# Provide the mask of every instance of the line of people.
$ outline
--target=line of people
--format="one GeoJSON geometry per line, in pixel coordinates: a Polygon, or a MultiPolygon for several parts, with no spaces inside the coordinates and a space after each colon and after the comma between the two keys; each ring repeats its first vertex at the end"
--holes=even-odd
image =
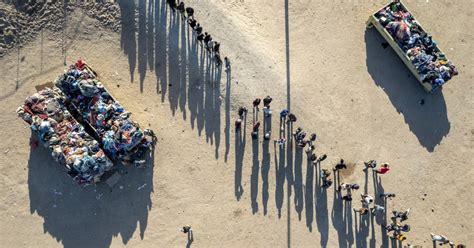
{"type": "MultiPolygon", "coordinates": [[[[326,159],[328,155],[324,154],[318,157],[314,152],[317,138],[316,132],[309,135],[300,127],[290,134],[298,147],[303,148],[307,147],[306,151],[308,158],[316,169],[318,164],[326,159]]],[[[410,208],[404,211],[392,211],[391,219],[392,223],[383,225],[383,228],[389,233],[391,238],[400,241],[405,241],[407,238],[405,233],[411,231],[411,226],[403,222],[408,220],[410,208]]],[[[374,203],[374,197],[368,194],[361,194],[361,199],[362,207],[352,209],[357,213],[361,216],[369,214],[376,216],[383,216],[386,210],[387,200],[391,200],[396,197],[395,193],[384,192],[378,195],[383,200],[384,206],[374,203]]],[[[282,147],[287,143],[285,137],[286,124],[292,131],[293,124],[297,121],[296,114],[290,113],[287,109],[283,109],[280,113],[279,137],[273,141],[282,147]]],[[[259,135],[259,130],[261,123],[258,118],[262,99],[258,98],[253,101],[252,134],[251,132],[252,139],[257,139],[259,135]]],[[[388,163],[383,163],[378,165],[376,160],[372,160],[364,162],[365,170],[371,171],[376,176],[388,173],[392,169],[388,163]]],[[[352,201],[352,191],[360,189],[360,186],[356,183],[340,183],[335,190],[339,192],[344,191],[347,193],[341,199],[345,201],[352,201]]],[[[321,178],[321,187],[325,189],[329,188],[333,183],[330,169],[322,168],[319,170],[321,178]]],[[[238,116],[235,122],[235,128],[236,132],[241,132],[242,123],[246,121],[248,109],[241,106],[238,110],[238,116]]],[[[462,248],[466,246],[460,244],[455,246],[453,242],[449,241],[445,236],[431,234],[433,242],[437,242],[441,245],[450,243],[451,247],[462,248]]],[[[264,120],[272,115],[270,104],[273,100],[270,96],[266,96],[263,100],[263,116],[264,120]]],[[[344,159],[341,159],[332,170],[335,179],[339,177],[340,170],[348,169],[344,159]]],[[[271,130],[264,124],[263,137],[264,141],[269,141],[271,137],[271,130]]]]}
{"type": "MultiPolygon", "coordinates": [[[[185,7],[185,2],[180,1],[178,5],[177,0],[167,0],[168,5],[173,12],[174,13],[178,12],[180,15],[182,20],[186,20],[189,25],[193,30],[195,32],[197,41],[198,41],[202,47],[204,45],[207,51],[210,58],[214,59],[215,63],[219,68],[221,66],[222,62],[220,54],[220,43],[214,40],[210,34],[206,32],[203,33],[203,29],[201,25],[197,21],[194,17],[194,9],[191,7],[185,7]]],[[[225,63],[226,71],[230,70],[230,61],[226,56],[224,60],[225,63]]]]}

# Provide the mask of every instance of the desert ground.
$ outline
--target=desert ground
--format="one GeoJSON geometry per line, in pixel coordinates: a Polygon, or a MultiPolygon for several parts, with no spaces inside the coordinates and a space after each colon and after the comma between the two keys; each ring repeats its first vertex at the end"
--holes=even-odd
{"type": "Polygon", "coordinates": [[[387,211],[411,209],[408,222],[412,226],[403,245],[412,244],[433,247],[429,233],[442,234],[469,247],[474,244],[474,222],[472,189],[474,157],[473,22],[474,0],[404,1],[414,15],[431,34],[459,70],[459,74],[433,95],[426,93],[392,49],[381,46],[384,41],[378,32],[365,26],[368,16],[388,2],[381,0],[289,1],[224,0],[184,1],[195,9],[195,18],[221,45],[222,57],[229,57],[233,65],[230,73],[215,68],[186,24],[171,12],[164,0],[121,1],[109,5],[94,3],[69,5],[65,15],[60,1],[46,12],[29,14],[9,1],[0,2],[0,12],[4,31],[9,24],[25,32],[8,40],[5,31],[0,59],[0,138],[0,247],[336,247],[403,247],[384,235],[381,217],[360,217],[352,212],[352,208],[360,208],[359,193],[396,192],[396,197],[388,202],[387,211]],[[146,168],[123,167],[121,180],[112,188],[103,183],[86,187],[77,186],[52,158],[48,149],[29,145],[37,138],[15,112],[24,99],[35,92],[35,85],[54,80],[70,64],[81,57],[98,72],[103,83],[143,127],[152,128],[159,137],[146,168]],[[358,183],[361,187],[354,195],[352,205],[343,203],[332,186],[326,191],[320,187],[318,170],[311,166],[304,151],[300,149],[280,149],[273,141],[277,137],[279,121],[278,111],[286,107],[299,118],[294,125],[318,134],[316,154],[329,156],[320,167],[331,169],[342,157],[350,167],[341,173],[341,181],[358,183]],[[251,112],[240,135],[236,134],[234,124],[239,106],[251,108],[253,99],[273,96],[272,141],[255,140],[251,138],[251,112]],[[378,179],[363,171],[364,162],[372,159],[390,163],[392,170],[378,179]],[[187,224],[193,225],[193,240],[189,240],[178,229],[187,224]]]}

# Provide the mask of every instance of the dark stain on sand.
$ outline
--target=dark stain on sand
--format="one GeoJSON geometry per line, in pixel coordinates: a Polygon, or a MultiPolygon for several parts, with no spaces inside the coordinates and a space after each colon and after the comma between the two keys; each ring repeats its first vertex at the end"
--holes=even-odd
{"type": "Polygon", "coordinates": [[[339,170],[340,174],[341,180],[349,178],[354,172],[356,167],[356,163],[346,162],[347,168],[348,169],[345,169],[339,170]]]}

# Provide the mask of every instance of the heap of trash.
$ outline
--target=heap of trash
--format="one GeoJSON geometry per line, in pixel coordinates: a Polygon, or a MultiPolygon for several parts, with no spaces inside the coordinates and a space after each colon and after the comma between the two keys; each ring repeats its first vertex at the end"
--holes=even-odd
{"type": "Polygon", "coordinates": [[[52,155],[57,162],[65,166],[70,176],[80,184],[89,184],[98,182],[103,174],[114,166],[111,160],[119,159],[126,164],[134,164],[138,167],[145,163],[143,156],[157,140],[152,130],[148,129],[141,130],[138,123],[130,119],[131,113],[126,111],[110,94],[98,79],[96,73],[86,64],[81,59],[74,64],[69,66],[65,72],[56,79],[52,88],[45,88],[26,98],[24,105],[18,108],[17,113],[24,121],[28,123],[33,131],[37,133],[42,144],[52,150],[52,155]]]}
{"type": "Polygon", "coordinates": [[[456,67],[446,58],[445,54],[441,52],[431,35],[424,31],[419,23],[403,6],[400,2],[393,2],[379,11],[374,15],[380,23],[388,32],[407,56],[416,69],[422,81],[431,84],[431,91],[434,91],[454,76],[458,74],[456,67]]]}

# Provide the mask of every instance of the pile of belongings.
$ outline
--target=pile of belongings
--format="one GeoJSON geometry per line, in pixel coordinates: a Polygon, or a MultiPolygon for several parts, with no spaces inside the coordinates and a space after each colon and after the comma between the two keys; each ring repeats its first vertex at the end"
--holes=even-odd
{"type": "Polygon", "coordinates": [[[439,49],[436,43],[429,34],[425,32],[411,14],[398,2],[394,2],[376,13],[375,16],[381,24],[391,35],[408,57],[417,70],[423,82],[429,82],[432,86],[432,91],[434,91],[454,76],[458,74],[456,67],[451,63],[439,49]]]}
{"type": "Polygon", "coordinates": [[[138,123],[131,120],[130,117],[131,113],[126,111],[107,91],[101,82],[97,79],[96,74],[90,67],[80,59],[76,63],[68,67],[64,74],[60,75],[54,83],[67,97],[70,102],[69,106],[81,115],[79,118],[87,125],[91,127],[102,146],[106,154],[112,159],[120,158],[125,162],[133,162],[137,165],[146,162],[143,160],[137,160],[151,144],[151,141],[144,136],[153,133],[149,129],[141,130],[138,123]]]}
{"type": "Polygon", "coordinates": [[[85,185],[98,182],[102,174],[112,168],[113,164],[100,147],[98,142],[85,131],[83,126],[76,121],[76,120],[66,108],[64,104],[65,98],[61,91],[56,88],[54,89],[46,88],[31,96],[27,97],[23,105],[17,109],[17,113],[24,121],[28,123],[33,131],[37,133],[42,144],[52,150],[52,155],[57,162],[67,168],[68,173],[77,183],[85,185]]]}

